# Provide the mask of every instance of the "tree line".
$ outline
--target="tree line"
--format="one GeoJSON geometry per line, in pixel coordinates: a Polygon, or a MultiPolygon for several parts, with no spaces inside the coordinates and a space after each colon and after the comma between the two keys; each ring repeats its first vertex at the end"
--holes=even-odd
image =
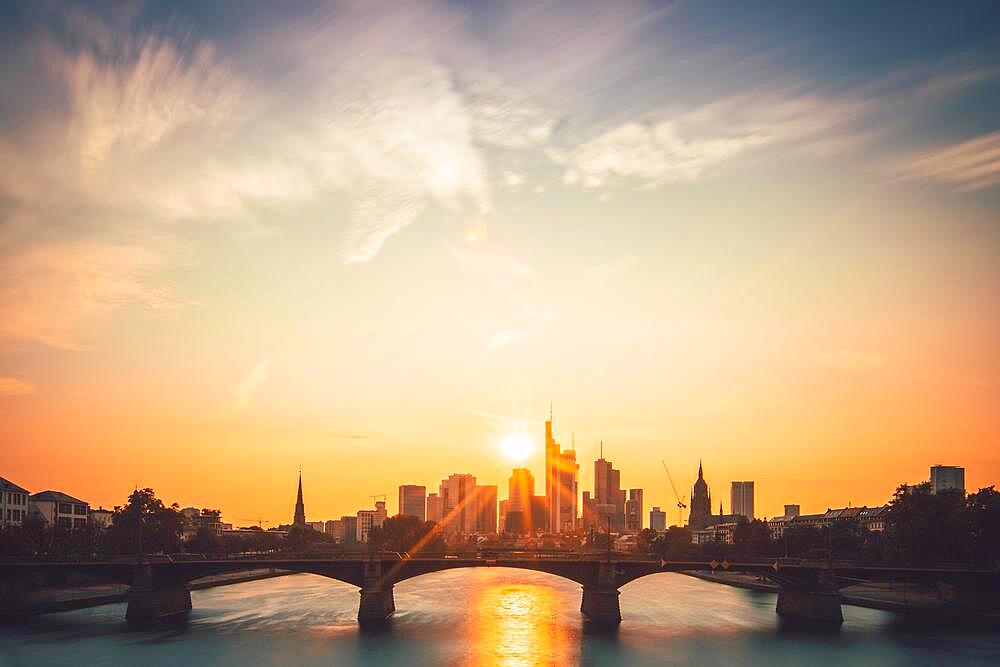
{"type": "Polygon", "coordinates": [[[639,537],[639,549],[668,560],[726,559],[732,562],[788,557],[799,558],[830,558],[864,563],[915,566],[965,565],[988,568],[1000,568],[1000,493],[991,486],[966,496],[959,490],[945,490],[934,493],[929,483],[897,488],[886,514],[884,531],[871,531],[854,518],[836,519],[825,525],[814,526],[790,522],[779,538],[773,539],[768,524],[761,520],[741,521],[732,529],[732,544],[717,542],[698,545],[692,543],[692,532],[687,528],[672,526],[663,534],[645,530],[639,537]]]}

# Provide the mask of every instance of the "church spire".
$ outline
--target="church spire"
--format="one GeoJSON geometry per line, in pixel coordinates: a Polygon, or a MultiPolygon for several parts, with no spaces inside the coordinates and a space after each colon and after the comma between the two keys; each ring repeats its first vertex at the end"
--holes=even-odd
{"type": "Polygon", "coordinates": [[[302,475],[300,469],[299,473],[297,497],[294,514],[293,525],[302,528],[306,526],[304,507],[302,485],[302,475]]]}

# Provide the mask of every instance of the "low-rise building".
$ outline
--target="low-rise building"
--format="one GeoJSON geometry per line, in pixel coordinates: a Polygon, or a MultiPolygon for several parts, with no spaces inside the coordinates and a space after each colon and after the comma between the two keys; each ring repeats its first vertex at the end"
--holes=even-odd
{"type": "Polygon", "coordinates": [[[112,523],[114,514],[113,511],[100,507],[96,509],[90,509],[88,518],[91,524],[99,528],[104,529],[109,528],[112,523]]]}
{"type": "Polygon", "coordinates": [[[830,508],[824,512],[812,514],[799,514],[799,505],[786,505],[786,515],[769,519],[767,523],[772,540],[778,540],[782,538],[785,530],[793,526],[820,527],[826,527],[837,521],[852,520],[856,521],[860,527],[875,532],[882,532],[885,528],[885,521],[889,506],[885,505],[873,508],[863,507],[830,508]]]}
{"type": "Polygon", "coordinates": [[[376,506],[374,510],[359,510],[357,513],[356,536],[356,542],[367,543],[373,528],[381,526],[387,518],[386,501],[377,501],[376,506]]]}
{"type": "Polygon", "coordinates": [[[649,513],[649,525],[650,529],[661,533],[666,530],[666,513],[661,510],[659,506],[654,506],[649,513]]]}
{"type": "Polygon", "coordinates": [[[724,520],[711,524],[700,530],[692,531],[692,543],[697,544],[718,543],[733,544],[734,540],[733,536],[734,530],[741,521],[746,519],[740,515],[736,518],[733,514],[715,518],[723,518],[724,520]]]}
{"type": "Polygon", "coordinates": [[[0,526],[11,525],[20,525],[28,515],[29,505],[29,491],[0,476],[0,526]]]}
{"type": "Polygon", "coordinates": [[[89,504],[59,491],[48,490],[29,496],[29,511],[32,516],[36,516],[48,524],[68,529],[73,529],[85,527],[88,521],[89,511],[89,504]]]}
{"type": "Polygon", "coordinates": [[[183,528],[183,538],[188,539],[194,535],[200,528],[205,528],[219,535],[226,529],[232,529],[232,525],[223,523],[221,519],[221,510],[217,509],[188,507],[182,509],[181,512],[185,518],[185,524],[183,528]]]}
{"type": "Polygon", "coordinates": [[[340,530],[337,536],[340,538],[340,543],[345,545],[357,543],[357,528],[358,520],[356,516],[348,516],[345,515],[340,518],[340,530]]]}

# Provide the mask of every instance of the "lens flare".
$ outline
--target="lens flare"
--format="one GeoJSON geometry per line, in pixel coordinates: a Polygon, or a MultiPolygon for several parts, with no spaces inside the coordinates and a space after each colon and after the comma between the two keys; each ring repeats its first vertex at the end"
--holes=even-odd
{"type": "Polygon", "coordinates": [[[513,461],[520,462],[526,460],[531,453],[532,447],[531,439],[526,435],[522,433],[516,433],[505,436],[501,442],[501,449],[505,457],[513,461]]]}

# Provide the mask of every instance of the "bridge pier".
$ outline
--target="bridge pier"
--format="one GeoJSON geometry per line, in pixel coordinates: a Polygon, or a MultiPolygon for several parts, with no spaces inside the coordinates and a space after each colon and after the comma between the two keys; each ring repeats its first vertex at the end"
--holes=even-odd
{"type": "Polygon", "coordinates": [[[394,594],[392,584],[382,581],[381,562],[369,562],[365,564],[364,583],[360,591],[360,600],[358,614],[358,623],[381,623],[387,621],[395,612],[394,594]]]}
{"type": "Polygon", "coordinates": [[[616,625],[621,622],[621,616],[619,600],[619,592],[615,575],[615,566],[610,563],[599,563],[591,586],[584,583],[581,604],[581,612],[585,615],[587,620],[593,623],[616,625]]]}
{"type": "Polygon", "coordinates": [[[147,625],[166,618],[187,614],[192,608],[190,590],[186,582],[163,582],[155,579],[149,566],[137,566],[133,581],[127,593],[126,621],[131,625],[147,625]]]}
{"type": "Polygon", "coordinates": [[[395,612],[394,596],[392,586],[372,588],[361,588],[360,593],[360,601],[358,615],[358,621],[362,623],[375,623],[387,621],[395,612]]]}
{"type": "Polygon", "coordinates": [[[589,621],[597,623],[617,624],[621,622],[621,616],[619,598],[620,592],[616,589],[609,590],[596,587],[584,586],[581,605],[581,611],[589,621]]]}
{"type": "Polygon", "coordinates": [[[786,619],[810,623],[816,623],[838,625],[843,623],[840,594],[834,590],[806,590],[782,587],[778,591],[776,613],[786,619]]]}

